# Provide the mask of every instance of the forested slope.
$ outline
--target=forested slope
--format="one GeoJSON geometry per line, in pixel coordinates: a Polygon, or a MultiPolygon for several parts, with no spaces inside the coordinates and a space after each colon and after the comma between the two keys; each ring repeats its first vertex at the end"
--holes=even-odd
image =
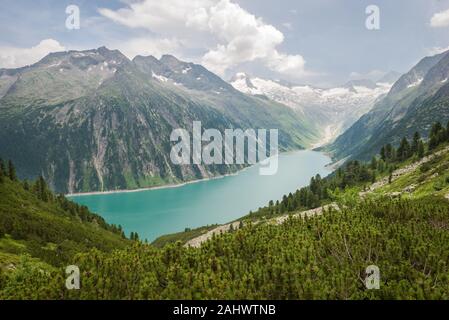
{"type": "Polygon", "coordinates": [[[308,219],[291,219],[279,226],[270,225],[248,226],[235,232],[216,237],[197,249],[184,247],[179,243],[157,249],[149,245],[138,244],[127,249],[108,254],[96,250],[78,256],[75,262],[81,269],[81,290],[69,291],[64,288],[64,272],[41,273],[38,268],[30,269],[23,263],[14,274],[20,273],[21,277],[3,274],[0,279],[0,298],[25,298],[126,299],[360,299],[364,298],[383,299],[411,298],[416,299],[449,299],[449,203],[444,199],[431,197],[418,200],[400,200],[366,201],[339,211],[330,211],[321,216],[308,219]],[[380,290],[366,290],[364,282],[366,267],[374,264],[380,268],[381,276],[380,290]],[[36,289],[25,293],[17,289],[25,284],[36,289]]]}
{"type": "Polygon", "coordinates": [[[68,200],[64,196],[53,194],[48,188],[45,181],[41,178],[32,183],[17,180],[13,166],[10,162],[8,169],[0,159],[0,269],[14,269],[24,255],[29,256],[33,262],[42,262],[50,266],[63,266],[71,262],[75,254],[95,248],[102,251],[110,251],[114,249],[124,248],[130,241],[126,239],[120,227],[107,224],[103,218],[90,212],[86,207],[80,206],[68,200]]]}
{"type": "Polygon", "coordinates": [[[430,146],[418,140],[419,149],[404,143],[397,149],[392,148],[391,154],[378,156],[366,164],[353,161],[329,178],[314,177],[309,186],[285,196],[281,202],[273,202],[244,218],[240,227],[227,233],[214,236],[197,248],[185,247],[181,241],[159,248],[139,242],[125,248],[107,252],[96,249],[78,254],[70,261],[81,269],[81,290],[68,291],[65,287],[65,274],[62,268],[41,272],[42,268],[23,259],[13,270],[3,270],[0,276],[0,298],[67,299],[449,299],[449,202],[446,198],[449,193],[449,154],[446,140],[446,129],[442,129],[437,139],[430,146]],[[380,290],[367,290],[364,282],[366,268],[372,264],[380,268],[380,290]],[[331,207],[318,216],[307,218],[292,218],[304,209],[321,206],[327,203],[335,203],[338,209],[331,207]],[[393,176],[394,172],[419,160],[430,160],[399,176],[393,176]],[[386,177],[387,183],[369,194],[371,183],[382,180],[386,177]],[[282,215],[292,216],[279,224],[273,224],[269,218],[282,215]]]}

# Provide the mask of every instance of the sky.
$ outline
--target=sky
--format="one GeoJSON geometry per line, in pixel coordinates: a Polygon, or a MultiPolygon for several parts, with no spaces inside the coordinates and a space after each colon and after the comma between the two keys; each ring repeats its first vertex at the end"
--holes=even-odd
{"type": "Polygon", "coordinates": [[[441,52],[449,48],[449,0],[213,0],[39,0],[2,0],[0,4],[0,68],[13,68],[35,63],[51,51],[82,50],[105,46],[111,49],[118,49],[131,59],[136,55],[152,55],[159,57],[163,54],[171,54],[183,60],[202,64],[225,79],[229,79],[235,72],[245,72],[253,76],[286,80],[297,83],[325,87],[339,85],[349,80],[367,78],[375,81],[388,71],[406,72],[423,57],[441,52]],[[66,13],[67,7],[73,5],[79,8],[79,28],[73,28],[72,11],[66,13]],[[374,5],[378,10],[378,15],[369,9],[374,5]],[[367,28],[367,21],[379,28],[367,28]]]}

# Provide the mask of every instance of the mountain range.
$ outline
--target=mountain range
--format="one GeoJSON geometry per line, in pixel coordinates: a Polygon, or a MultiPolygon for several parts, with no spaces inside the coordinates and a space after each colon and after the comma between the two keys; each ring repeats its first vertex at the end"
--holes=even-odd
{"type": "Polygon", "coordinates": [[[309,123],[313,123],[321,136],[321,142],[315,145],[328,143],[348,128],[364,114],[370,110],[376,101],[388,92],[394,82],[399,76],[396,72],[391,72],[377,82],[369,80],[356,80],[350,81],[343,85],[331,88],[319,88],[308,85],[300,85],[292,84],[281,81],[269,80],[256,77],[251,77],[244,73],[238,73],[230,81],[235,88],[245,93],[257,96],[264,96],[270,99],[286,105],[290,107],[309,123]]]}
{"type": "Polygon", "coordinates": [[[433,123],[440,121],[444,126],[449,119],[449,51],[432,56],[425,57],[408,72],[403,75],[396,81],[387,95],[378,101],[368,113],[364,115],[330,145],[324,149],[331,152],[335,159],[355,158],[356,159],[367,160],[377,153],[384,144],[391,143],[396,146],[403,137],[411,138],[415,132],[419,132],[424,138],[428,138],[428,134],[433,123]]]}
{"type": "Polygon", "coordinates": [[[102,47],[92,50],[51,53],[35,64],[16,69],[0,69],[0,156],[14,161],[22,178],[34,179],[41,174],[48,181],[53,190],[66,193],[139,188],[204,178],[236,171],[242,166],[173,165],[170,159],[170,134],[174,128],[183,128],[191,131],[193,121],[201,121],[204,128],[215,128],[222,131],[226,128],[279,129],[279,145],[282,150],[307,148],[317,137],[315,130],[293,110],[276,102],[242,93],[223,80],[200,65],[180,61],[171,55],[165,55],[160,58],[138,56],[131,60],[118,51],[102,47]]]}
{"type": "Polygon", "coordinates": [[[222,132],[227,128],[279,129],[279,143],[281,150],[323,147],[337,160],[349,158],[370,159],[387,141],[396,145],[403,136],[411,137],[418,130],[425,138],[430,126],[437,120],[446,122],[449,118],[448,96],[449,90],[449,52],[425,58],[401,77],[397,72],[390,72],[376,82],[369,80],[353,80],[334,88],[322,88],[254,77],[239,72],[228,83],[201,65],[182,61],[171,55],[164,55],[159,59],[152,56],[136,56],[132,61],[118,51],[101,47],[92,50],[51,53],[35,64],[15,69],[0,69],[0,156],[14,161],[22,178],[33,179],[42,175],[55,191],[69,193],[141,188],[181,182],[226,174],[241,169],[243,165],[174,165],[170,159],[172,129],[183,128],[191,132],[193,121],[201,121],[203,128],[215,128],[222,132]]]}

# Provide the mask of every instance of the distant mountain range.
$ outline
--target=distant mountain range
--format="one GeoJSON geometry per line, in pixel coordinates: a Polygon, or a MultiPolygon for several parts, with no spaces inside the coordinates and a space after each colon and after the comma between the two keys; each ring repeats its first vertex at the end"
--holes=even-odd
{"type": "Polygon", "coordinates": [[[332,153],[336,159],[351,158],[366,160],[378,152],[382,146],[388,143],[397,144],[403,136],[410,138],[417,130],[425,139],[433,122],[440,121],[444,126],[449,119],[449,51],[437,55],[424,58],[408,72],[399,78],[385,97],[376,103],[372,110],[363,116],[329,146],[325,148],[332,153]]]}
{"type": "Polygon", "coordinates": [[[321,134],[322,144],[329,142],[349,127],[364,114],[369,111],[377,100],[388,92],[394,82],[400,75],[396,73],[392,72],[376,83],[370,80],[353,80],[341,86],[326,89],[305,85],[296,85],[278,81],[270,80],[249,76],[244,73],[238,73],[231,80],[231,84],[237,89],[245,93],[257,96],[264,96],[270,99],[289,106],[308,122],[314,124],[316,128],[321,134]]]}
{"type": "Polygon", "coordinates": [[[138,188],[203,178],[235,171],[240,166],[173,165],[170,160],[170,134],[175,127],[191,130],[193,121],[201,121],[204,128],[216,128],[220,130],[227,128],[252,128],[279,129],[279,144],[283,150],[305,148],[318,138],[314,127],[288,107],[267,99],[243,94],[226,82],[200,65],[180,61],[173,56],[165,55],[159,60],[151,56],[147,57],[138,56],[131,61],[120,52],[102,47],[94,50],[61,52],[49,54],[36,64],[16,69],[0,69],[0,157],[13,160],[22,178],[33,179],[40,175],[44,176],[54,190],[61,192],[80,192],[138,188]]]}
{"type": "Polygon", "coordinates": [[[92,50],[51,53],[33,65],[15,69],[0,69],[0,157],[13,160],[22,178],[33,179],[42,174],[54,190],[67,193],[139,188],[193,180],[234,172],[242,165],[173,165],[170,159],[170,133],[177,128],[191,129],[193,121],[201,121],[204,128],[215,128],[221,131],[227,128],[252,128],[279,129],[280,147],[284,150],[318,147],[337,139],[325,148],[337,159],[352,158],[367,159],[378,152],[381,146],[388,142],[397,143],[404,135],[410,137],[416,130],[425,135],[436,119],[446,123],[449,118],[449,52],[425,58],[403,76],[391,71],[376,82],[368,80],[354,80],[334,88],[321,88],[253,77],[240,72],[228,83],[200,65],[181,61],[168,54],[160,58],[138,56],[130,60],[118,51],[103,47],[92,50]]]}

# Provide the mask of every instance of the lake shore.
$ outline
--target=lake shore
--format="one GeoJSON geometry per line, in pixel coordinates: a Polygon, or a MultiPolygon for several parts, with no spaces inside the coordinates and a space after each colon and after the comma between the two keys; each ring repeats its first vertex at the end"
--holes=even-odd
{"type": "Polygon", "coordinates": [[[136,189],[124,189],[104,191],[95,191],[91,192],[75,193],[67,194],[64,196],[71,198],[81,196],[102,195],[122,193],[129,193],[142,192],[150,190],[156,190],[172,188],[177,188],[191,184],[212,180],[219,179],[231,176],[234,176],[248,169],[250,167],[246,167],[233,173],[198,179],[182,182],[174,184],[169,184],[157,186],[140,188],[136,189]]]}
{"type": "Polygon", "coordinates": [[[186,182],[179,184],[132,190],[89,193],[96,195],[74,196],[70,199],[81,205],[87,206],[91,211],[100,215],[109,223],[122,226],[126,232],[137,232],[144,239],[151,241],[163,235],[181,232],[187,227],[193,229],[207,225],[221,224],[233,221],[267,204],[271,200],[281,200],[282,196],[309,184],[310,178],[318,174],[324,177],[332,172],[325,166],[330,163],[330,158],[322,153],[309,150],[294,151],[284,152],[280,155],[277,174],[264,176],[260,174],[258,165],[249,166],[231,174],[186,182]],[[191,186],[180,187],[187,184],[191,186]]]}
{"type": "MultiPolygon", "coordinates": [[[[226,174],[224,175],[220,175],[204,178],[187,181],[174,184],[169,184],[157,186],[148,187],[133,189],[124,189],[103,191],[83,192],[77,193],[73,193],[65,194],[66,197],[72,198],[80,196],[103,195],[111,194],[124,193],[129,193],[142,192],[152,190],[156,190],[172,188],[177,188],[185,186],[191,184],[203,182],[211,180],[220,179],[228,177],[237,175],[254,166],[254,165],[250,165],[233,173],[226,174]]],[[[297,152],[306,151],[313,151],[312,147],[307,149],[297,150],[291,150],[279,153],[279,156],[286,155],[297,152]]]]}

